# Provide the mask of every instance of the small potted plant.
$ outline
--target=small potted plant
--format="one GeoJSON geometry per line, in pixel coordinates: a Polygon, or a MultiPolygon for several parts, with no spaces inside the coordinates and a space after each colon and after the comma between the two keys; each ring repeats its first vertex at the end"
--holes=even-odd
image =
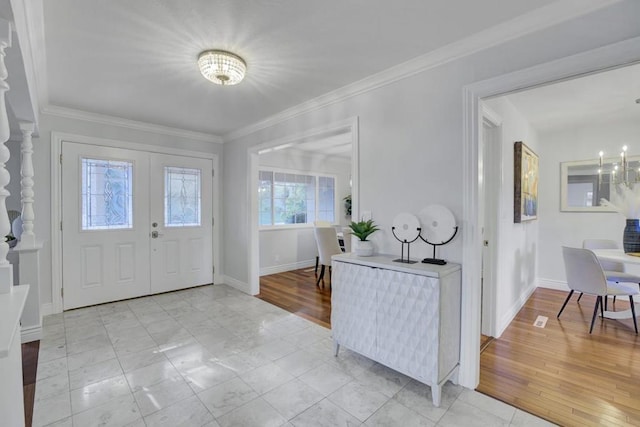
{"type": "Polygon", "coordinates": [[[349,195],[343,198],[345,210],[345,213],[346,217],[351,217],[352,203],[352,197],[350,193],[349,195]]]}
{"type": "Polygon", "coordinates": [[[373,243],[366,238],[379,229],[374,223],[372,219],[367,221],[351,222],[349,226],[353,235],[359,239],[355,245],[355,253],[359,256],[369,256],[373,255],[373,243]]]}

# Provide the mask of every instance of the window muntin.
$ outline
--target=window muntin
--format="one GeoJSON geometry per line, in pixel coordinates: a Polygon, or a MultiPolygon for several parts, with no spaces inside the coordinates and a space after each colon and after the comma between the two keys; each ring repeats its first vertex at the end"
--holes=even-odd
{"type": "Polygon", "coordinates": [[[133,163],[124,161],[105,160],[101,159],[81,158],[81,170],[82,230],[96,230],[133,229],[133,163]]]}
{"type": "Polygon", "coordinates": [[[312,174],[300,174],[280,171],[262,170],[259,173],[258,191],[259,221],[259,226],[280,226],[298,224],[311,224],[318,219],[335,222],[335,177],[312,174]]]}
{"type": "Polygon", "coordinates": [[[165,227],[176,227],[201,226],[201,171],[197,169],[184,168],[171,166],[164,168],[165,184],[164,209],[165,214],[164,217],[165,227]]]}

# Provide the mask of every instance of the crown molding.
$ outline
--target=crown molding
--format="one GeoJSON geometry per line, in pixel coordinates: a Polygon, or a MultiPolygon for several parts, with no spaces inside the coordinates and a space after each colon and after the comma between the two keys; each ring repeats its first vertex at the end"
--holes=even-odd
{"type": "Polygon", "coordinates": [[[44,114],[64,118],[80,120],[95,123],[120,127],[134,130],[195,140],[213,143],[221,144],[223,141],[221,137],[216,135],[192,131],[138,121],[130,120],[112,116],[88,112],[69,108],[52,105],[47,105],[40,111],[44,114]]]}
{"type": "Polygon", "coordinates": [[[228,133],[222,136],[225,143],[230,142],[306,113],[314,111],[355,96],[387,85],[425,71],[521,37],[617,3],[622,0],[563,0],[540,8],[503,23],[487,29],[461,40],[442,47],[403,63],[297,105],[253,124],[228,133]]]}

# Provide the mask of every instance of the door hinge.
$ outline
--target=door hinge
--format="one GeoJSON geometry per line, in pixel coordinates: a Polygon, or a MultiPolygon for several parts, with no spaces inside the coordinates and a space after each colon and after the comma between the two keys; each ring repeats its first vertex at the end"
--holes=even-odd
{"type": "Polygon", "coordinates": [[[212,273],[215,274],[215,266],[213,266],[212,269],[212,273]]]}
{"type": "Polygon", "coordinates": [[[64,230],[63,229],[63,223],[64,222],[60,221],[60,231],[64,230]]]}
{"type": "Polygon", "coordinates": [[[61,288],[61,297],[64,297],[64,288],[61,288]]]}
{"type": "Polygon", "coordinates": [[[212,177],[215,177],[215,171],[216,170],[212,169],[212,177]]]}
{"type": "Polygon", "coordinates": [[[212,227],[213,227],[215,223],[215,220],[212,216],[212,227]]]}
{"type": "Polygon", "coordinates": [[[60,164],[62,165],[62,156],[64,155],[60,154],[59,159],[60,164]]]}

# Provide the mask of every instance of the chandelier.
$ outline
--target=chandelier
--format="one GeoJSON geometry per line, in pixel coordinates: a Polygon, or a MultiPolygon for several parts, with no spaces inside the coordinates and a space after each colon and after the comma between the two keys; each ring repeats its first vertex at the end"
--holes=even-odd
{"type": "Polygon", "coordinates": [[[620,154],[619,162],[613,159],[605,160],[603,151],[599,151],[599,166],[598,171],[599,184],[612,184],[616,185],[621,184],[631,187],[640,181],[640,170],[637,158],[635,158],[630,163],[627,152],[628,147],[624,145],[620,154]]]}
{"type": "Polygon", "coordinates": [[[219,50],[208,50],[200,53],[198,59],[198,64],[200,71],[205,78],[214,83],[221,85],[234,85],[243,80],[246,72],[246,64],[242,58],[230,52],[219,50]]]}

